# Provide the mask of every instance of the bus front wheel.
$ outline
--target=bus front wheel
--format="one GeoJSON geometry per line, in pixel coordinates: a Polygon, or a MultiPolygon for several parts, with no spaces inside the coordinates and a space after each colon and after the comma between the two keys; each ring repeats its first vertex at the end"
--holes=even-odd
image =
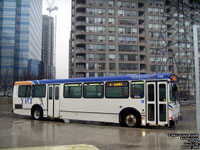
{"type": "Polygon", "coordinates": [[[31,114],[33,119],[38,120],[42,119],[43,116],[42,109],[38,107],[34,107],[32,110],[31,114]]]}
{"type": "Polygon", "coordinates": [[[132,111],[128,111],[126,112],[122,115],[121,124],[122,126],[131,127],[137,127],[141,124],[141,120],[140,117],[141,119],[140,114],[139,116],[136,112],[132,111]]]}

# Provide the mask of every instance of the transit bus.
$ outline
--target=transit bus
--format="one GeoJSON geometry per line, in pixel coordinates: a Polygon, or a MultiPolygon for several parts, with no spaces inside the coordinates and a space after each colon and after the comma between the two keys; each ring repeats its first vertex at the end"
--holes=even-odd
{"type": "Polygon", "coordinates": [[[130,75],[125,76],[103,77],[80,78],[64,79],[39,80],[25,81],[19,81],[14,83],[13,100],[13,113],[23,115],[32,116],[32,118],[38,120],[44,117],[51,118],[58,118],[72,120],[92,121],[99,122],[120,123],[120,125],[129,127],[144,126],[148,125],[151,126],[174,126],[180,115],[180,103],[177,97],[178,85],[178,77],[170,73],[164,73],[160,74],[152,74],[130,75]]]}

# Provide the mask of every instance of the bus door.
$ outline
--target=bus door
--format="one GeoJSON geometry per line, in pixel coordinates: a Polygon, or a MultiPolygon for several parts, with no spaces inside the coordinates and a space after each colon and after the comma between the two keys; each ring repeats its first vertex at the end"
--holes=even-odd
{"type": "Polygon", "coordinates": [[[59,109],[59,85],[49,85],[48,88],[48,117],[58,117],[60,116],[59,111],[60,107],[59,109]]]}
{"type": "Polygon", "coordinates": [[[168,124],[168,105],[167,86],[167,82],[147,82],[147,101],[146,99],[147,107],[147,123],[151,125],[163,125],[168,124]]]}

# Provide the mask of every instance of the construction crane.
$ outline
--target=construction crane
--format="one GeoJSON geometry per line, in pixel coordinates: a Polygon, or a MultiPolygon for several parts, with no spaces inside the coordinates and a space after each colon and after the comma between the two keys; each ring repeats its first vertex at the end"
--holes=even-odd
{"type": "Polygon", "coordinates": [[[47,11],[48,9],[49,13],[49,16],[51,16],[51,12],[55,10],[58,10],[58,7],[57,6],[53,6],[53,5],[55,1],[56,0],[52,0],[50,3],[49,0],[46,0],[48,5],[47,11]]]}

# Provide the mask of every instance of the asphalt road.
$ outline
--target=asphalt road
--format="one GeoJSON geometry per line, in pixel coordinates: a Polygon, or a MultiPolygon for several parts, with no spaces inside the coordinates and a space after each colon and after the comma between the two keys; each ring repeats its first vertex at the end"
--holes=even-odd
{"type": "MultiPolygon", "coordinates": [[[[71,149],[78,150],[96,150],[95,147],[99,150],[150,150],[172,149],[176,150],[185,148],[190,149],[191,147],[186,147],[188,142],[188,136],[196,136],[194,135],[189,135],[196,133],[195,106],[182,106],[181,109],[182,117],[182,121],[179,121],[175,129],[170,129],[166,127],[153,127],[129,128],[121,127],[118,125],[110,124],[79,122],[65,123],[59,120],[54,121],[46,119],[39,121],[33,120],[29,117],[25,117],[12,114],[10,105],[0,105],[0,150],[5,149],[20,148],[18,149],[28,148],[28,150],[35,149],[49,149],[53,148],[57,149],[71,145],[79,145],[79,149],[74,147],[71,149]],[[90,147],[90,149],[86,146],[82,146],[81,149],[79,144],[86,144],[94,146],[95,148],[90,147]],[[49,146],[45,148],[43,146],[49,146]]],[[[195,146],[195,142],[194,144],[189,146],[195,146]]],[[[190,140],[189,144],[193,143],[190,140]]]]}

